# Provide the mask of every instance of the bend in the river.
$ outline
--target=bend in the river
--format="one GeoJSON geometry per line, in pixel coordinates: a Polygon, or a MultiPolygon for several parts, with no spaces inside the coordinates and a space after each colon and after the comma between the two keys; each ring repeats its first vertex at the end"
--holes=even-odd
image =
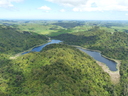
{"type": "MultiPolygon", "coordinates": [[[[113,61],[103,57],[100,52],[92,51],[88,50],[78,47],[77,46],[78,49],[86,53],[92,57],[96,60],[101,62],[105,64],[107,64],[105,65],[109,67],[108,68],[112,71],[117,71],[116,64],[117,66],[116,62],[113,61]]],[[[30,52],[34,52],[32,51],[36,52],[39,52],[46,46],[51,44],[63,42],[59,40],[51,40],[51,42],[49,42],[40,46],[36,47],[29,51],[22,53],[22,55],[29,53],[30,52]]]]}
{"type": "MultiPolygon", "coordinates": [[[[120,78],[119,69],[120,61],[116,60],[111,60],[106,58],[102,56],[100,52],[88,50],[81,47],[77,47],[79,46],[75,47],[82,51],[86,53],[95,59],[98,65],[102,67],[102,69],[110,75],[111,79],[112,82],[116,84],[117,83],[119,83],[120,78]]],[[[47,43],[37,47],[34,47],[32,50],[21,53],[16,55],[16,56],[10,58],[10,59],[14,59],[19,56],[20,56],[20,54],[24,55],[25,54],[29,53],[33,51],[36,52],[40,52],[44,47],[48,45],[63,42],[59,40],[49,40],[51,41],[47,43]]]]}

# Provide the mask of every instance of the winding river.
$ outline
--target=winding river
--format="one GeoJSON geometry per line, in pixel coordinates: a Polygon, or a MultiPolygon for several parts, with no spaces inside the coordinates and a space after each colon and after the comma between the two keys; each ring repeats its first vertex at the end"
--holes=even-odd
{"type": "MultiPolygon", "coordinates": [[[[87,49],[77,48],[80,50],[86,53],[92,57],[96,60],[101,62],[107,65],[108,67],[111,71],[117,71],[116,64],[117,66],[116,62],[113,61],[103,57],[101,54],[101,53],[95,51],[85,50],[87,49]]],[[[39,52],[46,46],[50,44],[53,44],[63,42],[59,40],[51,40],[51,42],[45,44],[34,48],[30,51],[29,51],[22,53],[22,55],[26,54],[30,52],[39,52]]]]}
{"type": "Polygon", "coordinates": [[[56,44],[61,42],[63,41],[57,40],[51,40],[51,41],[47,43],[40,46],[34,48],[30,51],[29,51],[22,53],[22,55],[32,52],[39,52],[46,46],[51,44],[55,44],[56,42],[56,44]]]}
{"type": "Polygon", "coordinates": [[[116,64],[117,66],[116,62],[113,61],[106,58],[101,55],[101,53],[95,51],[91,51],[86,49],[78,48],[79,49],[84,52],[91,56],[92,57],[96,60],[101,62],[107,65],[110,70],[113,71],[117,71],[116,64]]]}

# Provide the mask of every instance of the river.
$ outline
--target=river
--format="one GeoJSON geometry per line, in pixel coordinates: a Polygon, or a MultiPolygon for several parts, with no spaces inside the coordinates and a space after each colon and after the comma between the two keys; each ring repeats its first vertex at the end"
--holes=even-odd
{"type": "Polygon", "coordinates": [[[96,60],[101,62],[107,65],[110,70],[113,71],[117,71],[116,64],[117,66],[116,62],[113,61],[106,58],[101,55],[101,53],[95,51],[91,51],[86,49],[78,48],[79,49],[84,52],[91,56],[92,57],[96,60]]]}
{"type": "Polygon", "coordinates": [[[39,52],[46,46],[51,44],[55,44],[56,42],[56,44],[61,42],[63,41],[57,40],[51,40],[51,41],[47,43],[40,46],[38,46],[29,51],[22,53],[22,55],[32,52],[39,52]]]}
{"type": "MultiPolygon", "coordinates": [[[[103,57],[101,54],[101,53],[95,51],[85,50],[87,49],[77,48],[80,50],[86,53],[92,57],[96,60],[101,62],[107,65],[110,70],[113,71],[117,71],[116,64],[117,66],[116,62],[113,61],[103,57]]],[[[51,42],[44,44],[40,46],[34,48],[30,51],[29,51],[22,53],[22,55],[32,52],[39,52],[46,46],[50,44],[55,44],[56,42],[56,44],[61,42],[63,41],[57,40],[51,40],[51,42]]]]}

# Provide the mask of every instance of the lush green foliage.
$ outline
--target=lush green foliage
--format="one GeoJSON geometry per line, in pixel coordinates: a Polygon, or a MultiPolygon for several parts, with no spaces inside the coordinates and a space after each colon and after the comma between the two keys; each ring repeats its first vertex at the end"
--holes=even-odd
{"type": "Polygon", "coordinates": [[[10,74],[8,69],[12,66],[11,65],[10,60],[6,57],[8,56],[4,54],[0,54],[0,96],[7,96],[7,92],[6,91],[8,87],[9,78],[10,80],[12,78],[10,74]]]}
{"type": "Polygon", "coordinates": [[[7,68],[9,69],[7,71],[6,66],[0,69],[4,71],[1,74],[1,78],[4,78],[5,82],[0,82],[4,85],[5,84],[6,86],[0,86],[0,89],[4,89],[5,90],[1,90],[1,94],[8,94],[12,96],[64,96],[104,96],[102,95],[109,96],[113,96],[113,91],[114,93],[113,87],[111,84],[109,75],[103,71],[91,57],[75,48],[66,45],[60,44],[55,44],[47,46],[42,52],[29,53],[15,60],[10,62],[10,64],[7,68]],[[2,74],[7,74],[6,77],[2,74]]]}
{"type": "Polygon", "coordinates": [[[89,49],[93,49],[102,51],[102,53],[106,56],[113,58],[120,59],[120,60],[124,59],[127,60],[128,58],[128,35],[127,33],[117,32],[111,33],[105,32],[105,30],[98,29],[100,28],[96,26],[94,28],[89,30],[89,31],[82,32],[78,32],[73,34],[63,34],[53,37],[63,41],[68,44],[75,45],[83,46],[84,47],[89,49]]]}
{"type": "Polygon", "coordinates": [[[53,25],[62,26],[60,27],[67,28],[73,28],[77,26],[81,26],[85,24],[84,23],[83,21],[79,22],[81,21],[76,21],[72,22],[74,21],[66,22],[60,21],[56,23],[53,23],[53,25]]]}
{"type": "Polygon", "coordinates": [[[127,21],[21,21],[14,21],[4,20],[0,22],[0,81],[0,96],[127,96],[128,94],[128,36],[127,32],[128,28],[128,24],[127,21]],[[109,57],[119,59],[121,60],[120,73],[121,74],[120,83],[116,85],[112,85],[109,79],[110,79],[109,75],[102,70],[95,62],[92,58],[78,50],[72,47],[66,45],[60,44],[56,44],[50,45],[45,47],[43,51],[41,52],[30,53],[20,57],[16,60],[12,60],[8,59],[8,54],[14,54],[23,51],[32,47],[46,42],[48,38],[37,34],[46,34],[50,36],[54,36],[53,38],[59,39],[68,44],[77,45],[91,49],[101,50],[103,54],[109,57]],[[30,33],[34,31],[36,33],[30,33]],[[69,33],[71,34],[64,34],[69,33]]]}
{"type": "Polygon", "coordinates": [[[121,94],[125,96],[128,96],[128,60],[123,60],[121,64],[120,70],[121,78],[121,85],[122,87],[121,94]]]}
{"type": "Polygon", "coordinates": [[[35,46],[36,45],[38,45],[42,43],[42,44],[47,42],[48,39],[44,36],[39,35],[35,33],[31,33],[26,31],[20,32],[19,32],[15,29],[10,27],[1,25],[0,28],[0,53],[9,53],[7,54],[17,53],[28,49],[35,46]]]}
{"type": "MultiPolygon", "coordinates": [[[[54,36],[58,34],[62,34],[62,32],[59,32],[59,30],[64,29],[64,30],[68,29],[72,29],[73,30],[72,32],[88,31],[90,29],[94,26],[96,25],[101,27],[99,28],[102,29],[108,32],[128,32],[128,22],[126,21],[74,21],[76,20],[69,21],[57,20],[59,21],[55,20],[0,20],[0,24],[7,26],[10,26],[11,28],[15,28],[19,31],[25,31],[34,32],[40,34],[46,34],[52,36],[52,35],[54,36]]],[[[68,32],[69,31],[65,32],[68,33],[68,32]]]]}
{"type": "Polygon", "coordinates": [[[62,34],[58,36],[54,37],[55,38],[56,38],[63,41],[68,44],[75,45],[83,46],[83,47],[91,49],[98,50],[102,51],[102,55],[103,53],[105,56],[121,60],[120,72],[121,78],[120,84],[116,85],[115,84],[114,91],[115,89],[114,96],[127,96],[128,94],[128,73],[127,75],[128,71],[128,34],[126,33],[118,32],[112,33],[114,32],[107,32],[104,30],[99,29],[99,27],[95,26],[95,27],[89,30],[89,31],[74,33],[76,34],[62,34]]]}

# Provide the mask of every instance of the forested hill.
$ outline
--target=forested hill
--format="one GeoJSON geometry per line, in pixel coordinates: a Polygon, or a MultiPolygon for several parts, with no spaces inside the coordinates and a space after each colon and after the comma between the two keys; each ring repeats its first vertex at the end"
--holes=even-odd
{"type": "Polygon", "coordinates": [[[83,32],[79,32],[70,34],[62,34],[54,37],[52,38],[56,38],[63,41],[67,44],[76,45],[82,46],[89,49],[99,50],[103,52],[101,53],[105,55],[105,56],[113,58],[122,60],[123,59],[128,60],[128,34],[123,32],[115,32],[113,33],[109,32],[105,32],[105,30],[101,30],[100,28],[94,28],[92,29],[91,29],[87,31],[83,32]]]}
{"type": "Polygon", "coordinates": [[[8,65],[5,65],[1,67],[0,68],[2,72],[0,73],[2,81],[1,84],[0,89],[1,89],[0,93],[3,96],[9,95],[10,96],[114,96],[114,89],[112,85],[111,84],[109,75],[103,71],[91,57],[77,49],[69,46],[68,45],[58,44],[54,44],[52,45],[48,45],[43,51],[39,52],[35,52],[27,54],[9,62],[8,65]]]}
{"type": "Polygon", "coordinates": [[[20,32],[15,29],[8,26],[0,25],[0,53],[5,53],[12,54],[12,53],[14,54],[28,49],[36,45],[42,44],[47,42],[48,38],[47,38],[44,36],[39,35],[35,33],[25,32],[27,31],[20,32]]]}
{"type": "Polygon", "coordinates": [[[120,76],[120,81],[119,85],[116,85],[117,88],[114,90],[118,90],[115,92],[118,92],[118,95],[116,94],[112,96],[128,96],[128,34],[123,32],[106,32],[105,30],[101,30],[101,29],[95,27],[95,28],[89,30],[84,32],[79,32],[71,34],[62,34],[58,36],[54,36],[53,38],[57,38],[57,39],[61,40],[67,44],[74,45],[78,45],[89,49],[98,50],[102,51],[102,55],[103,54],[108,57],[120,60],[121,61],[120,72],[121,78],[120,76]]]}

